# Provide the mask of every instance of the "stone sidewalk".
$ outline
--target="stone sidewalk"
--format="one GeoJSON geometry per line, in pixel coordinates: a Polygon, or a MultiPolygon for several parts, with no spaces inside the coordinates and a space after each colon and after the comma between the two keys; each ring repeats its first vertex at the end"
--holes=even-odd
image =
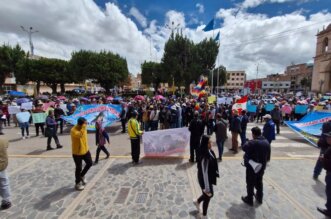
{"type": "MultiPolygon", "coordinates": [[[[143,163],[137,166],[132,165],[129,158],[112,158],[108,160],[102,160],[97,166],[93,166],[87,175],[88,184],[83,192],[74,191],[74,164],[71,158],[10,158],[10,163],[7,171],[11,182],[13,205],[11,209],[0,212],[0,218],[89,218],[136,218],[140,219],[173,218],[197,218],[197,213],[191,199],[197,198],[201,192],[197,182],[196,167],[185,160],[176,158],[160,159],[142,159],[143,163]]],[[[252,218],[287,218],[299,219],[310,218],[325,218],[316,211],[317,206],[323,207],[325,203],[325,194],[324,173],[317,182],[312,179],[312,170],[316,161],[310,159],[280,158],[273,159],[267,168],[264,180],[264,189],[265,197],[263,205],[250,207],[241,202],[240,196],[245,195],[245,168],[241,166],[241,158],[225,157],[223,162],[219,163],[221,177],[219,178],[217,186],[214,187],[215,195],[210,204],[209,211],[209,217],[214,219],[227,218],[233,219],[252,218]]]]}

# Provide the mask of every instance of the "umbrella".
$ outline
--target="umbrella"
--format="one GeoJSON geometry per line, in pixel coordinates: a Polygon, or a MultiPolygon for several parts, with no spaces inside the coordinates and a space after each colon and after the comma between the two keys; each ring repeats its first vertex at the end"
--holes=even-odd
{"type": "Polygon", "coordinates": [[[157,100],[161,100],[166,99],[161,95],[156,95],[154,98],[157,100]]]}
{"type": "Polygon", "coordinates": [[[57,99],[60,100],[66,100],[66,97],[64,96],[58,96],[57,99]]]}
{"type": "Polygon", "coordinates": [[[26,98],[20,98],[16,100],[16,103],[19,104],[30,102],[30,100],[26,98]]]}
{"type": "Polygon", "coordinates": [[[80,100],[87,101],[89,101],[89,99],[84,97],[81,97],[80,100]]]}
{"type": "Polygon", "coordinates": [[[116,97],[112,100],[117,101],[122,101],[123,99],[124,98],[117,96],[119,97],[116,97]]]}
{"type": "Polygon", "coordinates": [[[112,101],[114,98],[112,96],[108,96],[106,99],[109,101],[112,101]]]}
{"type": "Polygon", "coordinates": [[[38,99],[44,100],[48,100],[50,98],[46,95],[40,95],[39,94],[38,99]]]}
{"type": "Polygon", "coordinates": [[[10,96],[23,97],[27,96],[24,92],[14,91],[9,91],[8,93],[10,96]]]}
{"type": "Polygon", "coordinates": [[[136,95],[138,96],[135,96],[134,100],[139,101],[139,100],[143,101],[146,99],[142,96],[140,95],[136,95]]]}

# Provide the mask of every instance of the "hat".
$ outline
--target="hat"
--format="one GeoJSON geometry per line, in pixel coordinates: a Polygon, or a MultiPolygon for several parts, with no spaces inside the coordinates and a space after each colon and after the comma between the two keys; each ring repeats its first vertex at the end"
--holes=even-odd
{"type": "Polygon", "coordinates": [[[269,114],[265,114],[267,115],[263,116],[264,119],[271,119],[271,115],[269,114]]]}

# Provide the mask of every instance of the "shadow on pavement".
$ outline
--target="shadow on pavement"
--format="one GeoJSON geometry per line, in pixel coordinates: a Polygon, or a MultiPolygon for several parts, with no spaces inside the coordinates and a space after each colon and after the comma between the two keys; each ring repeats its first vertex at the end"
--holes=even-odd
{"type": "Polygon", "coordinates": [[[61,188],[60,188],[42,197],[41,200],[34,205],[34,208],[40,211],[46,210],[51,207],[51,204],[65,198],[65,196],[67,196],[76,191],[73,187],[66,186],[61,188]]]}
{"type": "Polygon", "coordinates": [[[198,211],[196,210],[192,210],[194,211],[190,211],[189,214],[191,217],[198,219],[200,219],[200,215],[198,211]]]}
{"type": "Polygon", "coordinates": [[[313,191],[319,196],[323,198],[327,197],[326,196],[325,191],[325,184],[320,181],[321,180],[317,180],[314,182],[316,182],[313,186],[312,184],[313,191]]]}
{"type": "Polygon", "coordinates": [[[246,218],[252,219],[256,218],[256,215],[255,208],[249,206],[244,203],[238,204],[232,203],[232,205],[226,212],[226,214],[229,219],[233,219],[246,218]]]}
{"type": "Polygon", "coordinates": [[[37,150],[32,151],[26,154],[27,155],[40,155],[45,153],[46,152],[48,151],[44,150],[37,149],[37,150]]]}
{"type": "Polygon", "coordinates": [[[109,173],[115,175],[121,175],[125,173],[129,168],[134,167],[132,163],[130,162],[126,163],[120,163],[112,165],[108,170],[109,173]]]}

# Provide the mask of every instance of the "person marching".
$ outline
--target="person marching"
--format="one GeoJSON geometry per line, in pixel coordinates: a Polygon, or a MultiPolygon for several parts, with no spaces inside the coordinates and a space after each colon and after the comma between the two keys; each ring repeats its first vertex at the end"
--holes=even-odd
{"type": "Polygon", "coordinates": [[[51,147],[51,141],[53,137],[54,139],[58,149],[62,148],[63,147],[60,143],[57,134],[57,125],[58,125],[54,117],[54,111],[50,109],[49,114],[46,119],[46,126],[45,135],[48,139],[47,140],[47,150],[51,150],[55,149],[51,147]]]}
{"type": "Polygon", "coordinates": [[[95,162],[94,161],[95,166],[97,163],[98,165],[99,157],[101,150],[106,154],[106,159],[108,159],[110,155],[108,151],[105,146],[106,142],[105,134],[108,134],[104,132],[106,131],[105,130],[102,125],[103,121],[103,115],[102,113],[98,115],[95,125],[96,131],[95,136],[96,134],[96,142],[97,148],[95,162]]]}
{"type": "MultiPolygon", "coordinates": [[[[266,123],[265,123],[263,128],[263,132],[262,134],[269,143],[271,146],[271,143],[274,139],[275,141],[275,125],[272,119],[271,115],[267,114],[262,118],[264,119],[266,123]]],[[[270,154],[268,156],[268,161],[270,161],[271,155],[271,151],[270,149],[270,154]]]]}
{"type": "Polygon", "coordinates": [[[192,163],[198,160],[198,151],[197,151],[200,144],[201,138],[204,132],[204,125],[200,118],[199,117],[199,113],[200,112],[196,111],[194,113],[194,118],[190,123],[189,127],[190,135],[190,157],[189,162],[193,162],[192,163]],[[195,154],[195,158],[197,159],[194,159],[194,152],[195,154]]]}
{"type": "Polygon", "coordinates": [[[202,215],[202,219],[207,219],[207,214],[209,203],[214,194],[213,185],[216,185],[217,178],[219,177],[218,166],[215,154],[211,148],[211,144],[210,137],[205,134],[202,138],[200,146],[200,156],[197,167],[198,167],[198,178],[199,184],[202,190],[202,195],[198,199],[193,201],[193,202],[197,209],[200,214],[200,204],[203,203],[202,215]]]}
{"type": "Polygon", "coordinates": [[[85,187],[86,182],[85,177],[85,175],[88,171],[92,165],[92,159],[88,144],[87,135],[87,122],[85,118],[81,117],[80,117],[77,122],[77,126],[76,124],[71,130],[70,135],[71,133],[72,149],[73,159],[75,163],[76,168],[75,171],[75,189],[79,191],[83,190],[85,187]],[[86,162],[85,163],[85,167],[82,171],[82,161],[86,162]]]}
{"type": "Polygon", "coordinates": [[[253,140],[248,141],[242,148],[245,153],[244,156],[244,164],[246,168],[246,180],[247,196],[242,197],[242,201],[251,206],[253,206],[254,187],[256,191],[255,197],[259,204],[262,204],[263,200],[263,177],[266,166],[268,160],[268,156],[270,153],[270,145],[266,139],[261,135],[261,130],[258,126],[251,129],[253,138],[253,140]],[[251,160],[262,165],[261,169],[257,173],[253,168],[250,163],[250,159],[251,160]]]}
{"type": "Polygon", "coordinates": [[[128,123],[128,132],[131,142],[131,147],[132,163],[135,164],[139,164],[140,148],[140,136],[144,133],[140,130],[140,126],[138,121],[137,120],[138,115],[137,111],[133,111],[131,115],[131,118],[128,123]]]}
{"type": "Polygon", "coordinates": [[[0,141],[0,195],[2,199],[1,205],[0,208],[3,210],[10,208],[12,206],[11,201],[11,195],[8,176],[6,169],[8,165],[8,155],[7,151],[8,147],[9,144],[7,139],[3,138],[1,138],[0,141]]]}

